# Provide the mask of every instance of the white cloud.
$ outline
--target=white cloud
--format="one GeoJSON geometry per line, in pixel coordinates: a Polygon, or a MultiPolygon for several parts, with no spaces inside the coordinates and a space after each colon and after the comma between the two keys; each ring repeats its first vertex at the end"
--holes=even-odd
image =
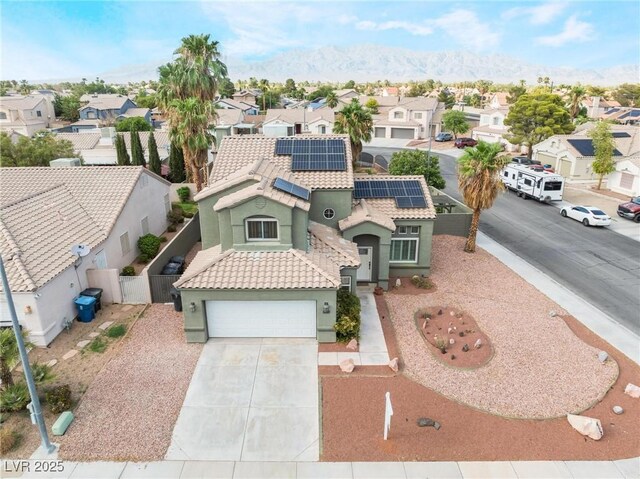
{"type": "Polygon", "coordinates": [[[433,33],[433,30],[423,24],[401,21],[389,21],[378,23],[371,21],[363,20],[365,21],[360,21],[355,24],[356,28],[360,30],[379,31],[398,29],[403,30],[413,35],[425,36],[433,33]]]}
{"type": "MultiPolygon", "coordinates": [[[[203,12],[213,21],[224,20],[234,37],[224,41],[222,47],[227,54],[234,56],[263,55],[284,48],[307,45],[307,40],[298,36],[297,32],[311,25],[317,25],[326,21],[336,22],[335,12],[321,3],[312,2],[304,4],[300,3],[252,2],[211,2],[203,1],[201,4],[203,12]]],[[[339,23],[352,21],[353,17],[344,14],[338,19],[339,23]]]]}
{"type": "Polygon", "coordinates": [[[531,7],[517,7],[507,10],[502,13],[501,17],[506,20],[510,20],[518,17],[527,16],[530,23],[534,25],[541,25],[548,24],[560,15],[565,10],[568,5],[568,2],[559,2],[554,1],[531,7]]]}
{"type": "Polygon", "coordinates": [[[592,39],[595,31],[592,24],[578,20],[576,15],[572,15],[565,23],[563,31],[555,35],[537,37],[536,42],[543,45],[558,47],[571,42],[585,42],[592,39]]]}
{"type": "Polygon", "coordinates": [[[434,19],[433,24],[443,30],[454,40],[466,48],[473,50],[483,50],[492,48],[496,46],[500,43],[501,33],[486,23],[482,23],[474,11],[458,9],[434,19]]]}

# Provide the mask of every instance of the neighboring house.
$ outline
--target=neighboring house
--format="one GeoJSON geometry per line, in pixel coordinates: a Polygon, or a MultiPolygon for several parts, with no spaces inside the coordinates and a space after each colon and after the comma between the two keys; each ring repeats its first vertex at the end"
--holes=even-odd
{"type": "Polygon", "coordinates": [[[511,143],[504,138],[509,134],[509,128],[503,124],[508,113],[509,107],[504,108],[483,110],[480,115],[479,126],[473,128],[471,137],[479,141],[484,141],[490,143],[502,143],[507,151],[514,151],[518,150],[518,146],[511,143]]]}
{"type": "Polygon", "coordinates": [[[616,171],[610,174],[607,180],[607,187],[613,191],[622,194],[627,195],[631,197],[640,196],[640,155],[637,155],[632,158],[622,159],[616,163],[616,171]]]}
{"type": "MultiPolygon", "coordinates": [[[[592,182],[598,180],[598,175],[593,172],[591,165],[595,159],[593,143],[588,134],[593,124],[570,135],[555,135],[538,144],[534,145],[532,157],[544,164],[551,164],[559,174],[569,181],[582,182],[592,182]]],[[[616,146],[613,153],[613,157],[617,164],[617,169],[622,172],[623,162],[640,157],[640,128],[612,124],[612,132],[616,146]]],[[[622,185],[625,189],[633,189],[633,183],[629,188],[628,177],[626,175],[622,185]]],[[[612,181],[619,183],[624,175],[620,174],[620,178],[612,181]]]]}
{"type": "MultiPolygon", "coordinates": [[[[216,144],[219,144],[223,137],[229,135],[237,135],[257,133],[257,125],[250,122],[245,122],[245,115],[242,110],[236,109],[218,109],[216,112],[217,117],[215,121],[214,133],[216,138],[216,144]]],[[[254,118],[257,115],[247,115],[254,118]]]]}
{"type": "Polygon", "coordinates": [[[509,93],[505,92],[497,92],[492,94],[487,103],[486,107],[493,110],[500,109],[509,108],[510,104],[509,105],[508,99],[509,93]]]}
{"type": "Polygon", "coordinates": [[[82,102],[87,101],[87,103],[79,109],[80,119],[85,120],[92,120],[97,119],[106,122],[115,122],[117,118],[122,116],[131,108],[137,108],[137,106],[131,99],[126,96],[118,94],[95,94],[93,95],[83,95],[80,99],[82,102]]]}
{"type": "Polygon", "coordinates": [[[297,135],[302,133],[321,134],[329,134],[333,132],[333,127],[335,119],[335,115],[333,110],[328,108],[320,108],[314,111],[310,111],[307,109],[271,109],[267,110],[267,114],[262,126],[263,135],[270,137],[280,137],[297,135]]]}
{"type": "Polygon", "coordinates": [[[606,111],[611,109],[620,107],[620,103],[614,100],[607,100],[598,96],[592,96],[584,99],[581,103],[581,108],[586,108],[587,112],[587,117],[594,119],[600,118],[606,111]]]}
{"type": "Polygon", "coordinates": [[[27,96],[8,96],[0,97],[0,131],[9,133],[14,132],[24,136],[30,137],[36,132],[50,127],[51,123],[55,118],[52,114],[46,98],[42,95],[29,95],[27,96]]]}
{"type": "Polygon", "coordinates": [[[232,96],[232,100],[234,100],[237,102],[241,102],[254,105],[256,104],[256,100],[260,92],[259,90],[252,89],[248,90],[244,89],[234,93],[232,96]]]}
{"type": "MultiPolygon", "coordinates": [[[[82,156],[85,165],[117,165],[117,155],[115,147],[115,129],[111,127],[89,132],[71,133],[58,133],[56,138],[67,140],[73,144],[75,152],[82,156]]],[[[153,132],[161,162],[165,162],[168,159],[170,151],[170,138],[168,130],[157,130],[153,132]]],[[[150,132],[142,131],[138,132],[146,161],[148,161],[148,140],[150,132]]],[[[123,136],[129,154],[131,157],[131,134],[128,132],[116,133],[123,136]]]]}
{"type": "MultiPolygon", "coordinates": [[[[479,108],[471,107],[467,105],[455,104],[452,108],[452,110],[461,111],[465,114],[465,118],[469,125],[471,129],[475,127],[480,125],[480,121],[481,115],[487,110],[479,108]]],[[[444,132],[444,125],[442,128],[444,132]]]]}
{"type": "MultiPolygon", "coordinates": [[[[119,269],[132,263],[138,255],[136,243],[139,237],[149,232],[158,235],[166,230],[166,215],[170,208],[168,182],[140,166],[103,168],[95,167],[50,168],[46,167],[0,168],[0,245],[1,250],[20,324],[29,331],[30,340],[38,346],[47,346],[77,315],[74,300],[88,286],[87,269],[119,269]],[[79,258],[71,253],[71,247],[78,244],[88,245],[89,255],[79,258]]],[[[3,322],[9,318],[7,305],[2,294],[0,310],[3,322]]]]}
{"type": "Polygon", "coordinates": [[[616,123],[626,125],[636,125],[640,124],[640,108],[624,107],[618,107],[609,109],[598,118],[605,120],[609,120],[616,123]]]}
{"type": "Polygon", "coordinates": [[[229,109],[238,110],[242,111],[244,115],[255,115],[259,114],[259,107],[253,103],[249,102],[242,101],[238,101],[233,99],[220,99],[215,104],[216,109],[229,109]]]}
{"type": "Polygon", "coordinates": [[[405,139],[411,140],[416,139],[427,139],[430,135],[435,136],[441,131],[441,123],[434,121],[436,111],[439,105],[437,99],[424,97],[407,97],[398,99],[394,97],[385,97],[396,99],[396,104],[390,107],[379,108],[380,114],[373,116],[374,122],[373,138],[380,138],[405,139]]]}
{"type": "Polygon", "coordinates": [[[133,107],[127,109],[123,114],[119,115],[116,119],[117,122],[123,119],[135,117],[140,117],[144,119],[147,123],[152,124],[152,111],[147,108],[143,108],[133,107]]]}
{"type": "Polygon", "coordinates": [[[353,176],[349,138],[345,135],[327,137],[272,138],[261,136],[227,136],[222,141],[210,174],[209,185],[194,197],[199,204],[202,249],[175,285],[181,292],[187,342],[204,342],[210,337],[311,337],[323,342],[335,342],[336,297],[339,287],[355,291],[357,283],[376,284],[386,289],[392,276],[429,275],[433,226],[436,215],[424,177],[353,176]]]}
{"type": "Polygon", "coordinates": [[[52,132],[59,133],[74,133],[87,132],[99,129],[102,122],[99,120],[80,120],[61,127],[52,129],[52,132]]]}
{"type": "Polygon", "coordinates": [[[383,87],[381,90],[380,95],[384,97],[394,96],[397,97],[399,96],[399,91],[398,87],[383,87]]]}

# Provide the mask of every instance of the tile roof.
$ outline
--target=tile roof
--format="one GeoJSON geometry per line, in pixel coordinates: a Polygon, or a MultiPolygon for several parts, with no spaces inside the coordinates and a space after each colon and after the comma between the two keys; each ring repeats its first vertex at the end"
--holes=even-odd
{"type": "Polygon", "coordinates": [[[270,199],[277,202],[290,207],[297,207],[305,211],[309,211],[310,207],[310,203],[302,199],[296,197],[288,193],[276,189],[272,186],[273,180],[264,177],[261,181],[252,185],[230,194],[226,195],[217,201],[214,207],[214,211],[219,211],[223,209],[232,207],[245,202],[251,199],[259,196],[270,199]]]}
{"type": "Polygon", "coordinates": [[[44,96],[21,96],[15,95],[17,96],[6,96],[0,97],[0,108],[3,108],[11,110],[30,110],[34,108],[44,100],[44,96]]]}
{"type": "Polygon", "coordinates": [[[382,175],[371,175],[361,174],[355,176],[355,179],[364,179],[373,181],[394,180],[415,180],[419,181],[422,187],[423,193],[427,203],[427,207],[423,208],[398,208],[394,198],[368,198],[366,201],[369,207],[374,209],[388,216],[393,219],[436,219],[436,212],[431,197],[429,188],[423,176],[404,176],[382,175]]]}
{"type": "Polygon", "coordinates": [[[107,236],[102,228],[83,207],[67,186],[60,184],[0,207],[0,245],[11,290],[18,292],[35,291],[73,264],[77,258],[69,251],[72,245],[82,243],[92,248],[105,240],[107,236]]]}
{"type": "Polygon", "coordinates": [[[243,122],[244,113],[240,110],[234,109],[226,109],[220,108],[215,111],[217,117],[215,120],[215,126],[223,126],[227,125],[230,126],[238,124],[243,122]]]}
{"type": "MultiPolygon", "coordinates": [[[[210,185],[214,185],[218,181],[225,179],[238,170],[254,163],[259,159],[267,159],[287,172],[291,171],[291,157],[286,155],[275,155],[276,138],[259,135],[243,135],[241,136],[226,136],[222,139],[210,176],[210,185]]],[[[347,135],[311,135],[303,138],[308,139],[324,139],[337,138],[342,139],[345,143],[347,169],[343,171],[297,171],[291,173],[296,180],[312,189],[353,189],[353,177],[351,149],[347,135]]]]}
{"type": "Polygon", "coordinates": [[[98,143],[101,137],[101,133],[90,133],[87,132],[83,133],[56,133],[56,139],[70,141],[72,144],[75,151],[86,150],[93,149],[98,143]]]}
{"type": "Polygon", "coordinates": [[[133,108],[129,108],[120,116],[129,117],[145,117],[149,112],[150,114],[150,109],[148,108],[142,108],[134,107],[136,108],[131,107],[133,108]]]}
{"type": "Polygon", "coordinates": [[[334,262],[341,267],[356,267],[360,266],[360,258],[358,253],[357,244],[343,238],[337,230],[328,226],[313,221],[309,221],[310,244],[313,249],[319,253],[325,255],[334,262]]]}
{"type": "MultiPolygon", "coordinates": [[[[158,148],[164,148],[170,146],[170,135],[168,130],[155,130],[153,132],[156,143],[158,148]]],[[[146,152],[148,147],[148,139],[151,132],[145,131],[138,132],[143,150],[146,152]]],[[[127,149],[131,148],[131,132],[123,132],[121,133],[116,133],[123,136],[127,149]]]]}
{"type": "Polygon", "coordinates": [[[80,108],[80,110],[90,107],[99,110],[104,110],[121,109],[129,98],[126,96],[118,94],[98,94],[94,95],[83,95],[80,99],[81,102],[89,102],[80,108]]]}
{"type": "Polygon", "coordinates": [[[64,184],[76,200],[75,204],[81,206],[99,227],[108,234],[115,223],[142,173],[150,175],[155,179],[168,185],[169,183],[140,166],[122,166],[94,167],[84,166],[82,167],[62,167],[58,168],[40,167],[10,167],[0,168],[0,205],[5,205],[50,188],[55,185],[64,184]]]}
{"type": "Polygon", "coordinates": [[[311,112],[304,109],[271,109],[267,110],[267,114],[265,119],[264,124],[277,120],[279,120],[289,124],[302,123],[306,121],[306,123],[312,123],[320,120],[324,120],[333,123],[335,119],[335,115],[333,110],[329,108],[320,108],[311,112]]]}
{"type": "MultiPolygon", "coordinates": [[[[244,101],[237,101],[239,100],[225,98],[218,101],[218,103],[225,103],[230,106],[234,109],[245,111],[251,109],[255,109],[259,106],[252,104],[248,103],[244,101]]],[[[219,109],[224,109],[223,107],[219,109]]]]}
{"type": "Polygon", "coordinates": [[[182,289],[260,290],[335,289],[340,286],[340,273],[338,265],[323,255],[317,252],[306,253],[293,249],[285,251],[238,251],[231,249],[222,252],[219,245],[198,253],[183,275],[174,285],[182,289]]]}
{"type": "MultiPolygon", "coordinates": [[[[359,199],[352,209],[352,213],[346,218],[339,221],[339,227],[342,232],[363,223],[370,222],[381,226],[394,232],[396,228],[394,221],[387,215],[369,206],[369,199],[359,199]]],[[[393,199],[390,201],[396,202],[393,199]]]]}

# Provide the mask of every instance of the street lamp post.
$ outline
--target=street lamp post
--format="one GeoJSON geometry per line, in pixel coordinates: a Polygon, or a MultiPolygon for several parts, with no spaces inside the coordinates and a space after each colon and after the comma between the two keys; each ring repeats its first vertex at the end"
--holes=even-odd
{"type": "Polygon", "coordinates": [[[16,312],[8,282],[3,260],[0,255],[0,274],[5,295],[10,314],[20,356],[26,381],[31,398],[30,411],[32,422],[38,425],[43,449],[48,453],[52,453],[55,449],[49,439],[42,413],[40,402],[37,393],[28,357],[23,338],[21,334],[16,312]]]}

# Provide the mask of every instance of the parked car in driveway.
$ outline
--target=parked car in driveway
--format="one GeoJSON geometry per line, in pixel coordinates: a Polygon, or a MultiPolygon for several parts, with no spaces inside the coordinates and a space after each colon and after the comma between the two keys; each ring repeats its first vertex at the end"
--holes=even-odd
{"type": "Polygon", "coordinates": [[[455,140],[454,145],[455,147],[460,148],[469,147],[473,147],[477,145],[477,141],[471,138],[466,137],[462,137],[455,140]]]}
{"type": "Polygon", "coordinates": [[[172,256],[169,261],[163,268],[160,274],[163,275],[178,275],[183,273],[184,269],[185,258],[182,256],[172,256]]]}
{"type": "Polygon", "coordinates": [[[621,217],[627,218],[632,220],[636,222],[636,223],[640,223],[640,196],[632,198],[629,202],[627,202],[619,205],[617,209],[617,214],[621,217]]]}
{"type": "Polygon", "coordinates": [[[435,141],[438,142],[443,142],[450,141],[454,138],[453,137],[451,133],[441,132],[435,137],[435,141]]]}
{"type": "Polygon", "coordinates": [[[609,226],[611,223],[611,217],[596,207],[576,205],[577,206],[566,206],[561,209],[560,214],[564,217],[568,217],[580,222],[585,226],[609,226]]]}

